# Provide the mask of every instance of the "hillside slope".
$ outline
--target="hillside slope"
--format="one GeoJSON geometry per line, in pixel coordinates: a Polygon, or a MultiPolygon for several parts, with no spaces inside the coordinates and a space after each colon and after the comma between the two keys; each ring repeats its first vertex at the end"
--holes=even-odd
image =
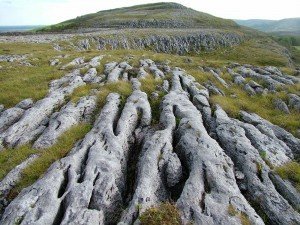
{"type": "Polygon", "coordinates": [[[239,27],[234,21],[218,18],[208,14],[191,9],[176,3],[156,3],[154,4],[148,4],[102,11],[95,13],[82,16],[42,29],[42,31],[60,31],[68,29],[105,28],[234,28],[239,27]]]}
{"type": "Polygon", "coordinates": [[[262,20],[258,19],[242,20],[235,20],[238,24],[256,29],[264,32],[277,33],[279,33],[300,34],[300,18],[287,18],[289,19],[275,20],[262,20]]]}

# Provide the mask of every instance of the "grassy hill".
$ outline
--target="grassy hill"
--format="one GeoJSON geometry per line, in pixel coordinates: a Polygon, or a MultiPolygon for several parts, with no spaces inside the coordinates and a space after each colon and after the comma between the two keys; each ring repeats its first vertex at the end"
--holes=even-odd
{"type": "Polygon", "coordinates": [[[277,34],[300,34],[300,18],[288,18],[290,19],[274,20],[261,20],[257,19],[245,20],[235,20],[238,24],[256,29],[265,32],[277,34]]]}
{"type": "Polygon", "coordinates": [[[201,12],[191,9],[176,3],[156,3],[154,4],[148,4],[116,9],[101,11],[95,13],[82,16],[54,25],[41,29],[41,31],[61,31],[69,29],[104,28],[226,28],[239,27],[234,21],[223,19],[201,12]]]}

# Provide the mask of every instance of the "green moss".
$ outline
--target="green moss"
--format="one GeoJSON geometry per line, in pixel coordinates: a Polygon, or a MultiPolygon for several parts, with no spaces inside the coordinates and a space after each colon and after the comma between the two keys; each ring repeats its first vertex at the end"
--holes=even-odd
{"type": "Polygon", "coordinates": [[[176,206],[170,203],[166,202],[157,207],[153,207],[146,210],[140,217],[141,225],[172,225],[181,224],[181,221],[178,209],[177,210],[176,206]]]}

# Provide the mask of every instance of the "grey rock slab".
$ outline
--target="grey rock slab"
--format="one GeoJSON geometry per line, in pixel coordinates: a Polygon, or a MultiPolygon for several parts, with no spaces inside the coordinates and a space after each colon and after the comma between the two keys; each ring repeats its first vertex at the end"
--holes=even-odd
{"type": "Polygon", "coordinates": [[[285,114],[289,114],[290,112],[288,107],[284,101],[280,99],[275,99],[273,103],[275,107],[275,109],[279,110],[285,113],[285,114]]]}
{"type": "Polygon", "coordinates": [[[284,142],[279,140],[275,137],[272,138],[262,133],[254,126],[250,124],[244,123],[240,123],[239,125],[245,130],[245,134],[248,139],[250,140],[252,145],[259,151],[261,155],[264,155],[264,160],[267,160],[271,165],[276,166],[274,167],[280,166],[290,161],[294,158],[291,150],[284,142]]]}
{"type": "Polygon", "coordinates": [[[84,82],[89,83],[100,83],[102,79],[98,76],[97,77],[97,72],[96,68],[90,68],[87,73],[82,77],[84,78],[82,78],[84,82]]]}
{"type": "Polygon", "coordinates": [[[289,101],[288,103],[290,107],[300,112],[300,97],[298,95],[294,94],[288,94],[289,101]]]}
{"type": "Polygon", "coordinates": [[[118,81],[126,71],[127,70],[132,69],[132,67],[126,62],[121,62],[121,63],[117,65],[111,70],[110,69],[111,66],[116,64],[113,63],[106,68],[109,68],[110,72],[107,75],[107,82],[114,82],[118,81]]]}
{"type": "Polygon", "coordinates": [[[281,76],[275,75],[270,75],[270,76],[272,79],[277,81],[286,85],[294,85],[294,82],[291,80],[281,76]]]}
{"type": "Polygon", "coordinates": [[[255,89],[258,88],[262,88],[262,86],[254,81],[252,80],[251,79],[248,83],[251,87],[255,89]]]}
{"type": "Polygon", "coordinates": [[[149,74],[146,72],[144,67],[140,67],[138,72],[137,76],[140,80],[140,78],[144,78],[148,76],[149,74]]]}
{"type": "Polygon", "coordinates": [[[5,109],[4,105],[1,104],[0,107],[0,115],[4,110],[5,109]]]}
{"type": "Polygon", "coordinates": [[[165,76],[163,72],[154,64],[152,64],[149,68],[149,69],[154,75],[155,79],[163,79],[165,76]]]}
{"type": "Polygon", "coordinates": [[[245,84],[243,88],[244,88],[244,89],[247,93],[248,95],[252,96],[256,94],[255,90],[248,84],[245,84]]]}
{"type": "Polygon", "coordinates": [[[228,216],[228,208],[231,203],[236,210],[243,212],[249,216],[250,221],[254,224],[263,224],[262,220],[258,216],[248,203],[239,190],[234,177],[233,168],[233,164],[223,151],[216,141],[209,136],[203,124],[201,115],[185,94],[171,92],[165,97],[164,104],[172,111],[175,107],[174,115],[182,120],[181,121],[175,135],[177,144],[174,147],[182,160],[187,165],[188,177],[185,183],[181,194],[176,204],[180,210],[183,223],[187,224],[192,220],[197,224],[240,224],[240,219],[228,216]]]}
{"type": "Polygon", "coordinates": [[[240,85],[244,84],[245,83],[246,83],[245,77],[244,79],[243,77],[239,75],[240,76],[235,76],[234,79],[234,83],[240,85]]]}
{"type": "Polygon", "coordinates": [[[169,196],[167,190],[168,188],[165,184],[167,179],[168,184],[172,185],[178,182],[181,177],[181,164],[177,156],[173,151],[172,142],[172,132],[175,127],[175,118],[170,115],[165,115],[161,117],[167,116],[169,119],[164,128],[160,130],[156,131],[151,134],[151,132],[145,137],[145,141],[142,148],[139,159],[136,183],[136,187],[133,195],[128,207],[122,214],[119,225],[132,224],[137,221],[138,217],[149,208],[162,202],[167,200],[169,196]],[[167,165],[167,169],[163,169],[166,167],[167,165]]]}
{"type": "Polygon", "coordinates": [[[87,134],[83,140],[77,143],[68,156],[54,163],[48,170],[43,177],[31,186],[23,190],[17,198],[6,208],[1,221],[2,225],[13,224],[21,218],[23,224],[51,224],[55,223],[64,224],[99,224],[116,223],[119,207],[123,200],[122,199],[125,189],[125,174],[127,161],[132,138],[132,134],[138,125],[141,127],[149,125],[151,120],[151,111],[146,94],[140,91],[134,91],[132,95],[128,98],[124,108],[119,118],[119,113],[120,95],[111,93],[107,99],[107,103],[102,110],[91,131],[87,134]],[[137,112],[141,109],[142,115],[137,112]],[[114,125],[117,118],[117,124],[114,125]]]}
{"type": "Polygon", "coordinates": [[[204,85],[207,89],[208,90],[210,95],[218,95],[225,96],[224,92],[215,86],[213,83],[209,82],[207,83],[204,84],[204,85]]]}
{"type": "Polygon", "coordinates": [[[295,157],[299,157],[300,155],[300,140],[292,135],[292,134],[288,132],[282,128],[278,126],[273,124],[254,113],[250,113],[243,111],[240,112],[242,120],[248,123],[252,124],[257,127],[261,130],[261,127],[265,127],[271,130],[274,135],[279,139],[285,143],[292,151],[295,157]]]}
{"type": "Polygon", "coordinates": [[[212,70],[210,70],[210,73],[221,83],[224,87],[228,88],[228,85],[225,80],[221,78],[219,74],[212,70]]]}
{"type": "Polygon", "coordinates": [[[184,75],[177,70],[173,71],[172,90],[165,96],[162,105],[163,111],[161,117],[161,121],[165,127],[169,121],[175,117],[180,120],[180,122],[174,136],[175,140],[173,147],[181,160],[186,166],[188,175],[179,198],[176,203],[177,206],[180,210],[183,224],[187,224],[192,220],[197,224],[217,224],[221,223],[228,224],[240,224],[240,219],[228,216],[228,208],[231,203],[238,211],[246,213],[249,217],[251,222],[255,224],[263,224],[263,222],[251,207],[240,192],[235,180],[233,170],[233,164],[216,141],[209,136],[204,126],[201,114],[189,99],[187,94],[183,90],[187,85],[191,86],[187,79],[181,79],[178,77],[184,75]],[[183,87],[180,81],[183,80],[183,87]]]}
{"type": "Polygon", "coordinates": [[[218,107],[215,113],[217,120],[217,133],[219,141],[225,150],[226,154],[232,159],[236,167],[245,175],[245,179],[239,182],[239,187],[247,197],[248,201],[259,205],[261,209],[265,213],[272,224],[297,224],[300,220],[300,216],[286,200],[278,193],[269,177],[270,170],[262,158],[260,157],[259,152],[256,148],[252,146],[250,140],[246,137],[244,129],[236,122],[227,116],[225,112],[219,107],[218,107]]]}
{"type": "Polygon", "coordinates": [[[105,64],[105,67],[104,72],[106,75],[110,73],[118,64],[117,62],[112,62],[105,64]]]}
{"type": "Polygon", "coordinates": [[[300,207],[300,197],[299,193],[296,189],[288,180],[284,180],[278,175],[272,172],[270,172],[269,176],[272,181],[274,185],[278,191],[294,208],[299,211],[300,207]]]}
{"type": "Polygon", "coordinates": [[[79,57],[77,58],[76,58],[72,61],[71,62],[66,64],[67,65],[62,66],[61,69],[65,69],[69,67],[73,67],[80,66],[82,64],[84,64],[84,57],[79,57]]]}
{"type": "Polygon", "coordinates": [[[22,171],[35,160],[35,159],[39,157],[36,155],[32,155],[20,164],[11,170],[0,182],[0,217],[2,213],[2,212],[6,206],[7,206],[8,202],[6,198],[12,188],[14,188],[18,181],[21,179],[22,175],[22,171]]]}
{"type": "Polygon", "coordinates": [[[28,98],[30,99],[26,99],[22,101],[15,106],[16,107],[26,110],[33,106],[34,103],[32,99],[28,98]]]}
{"type": "Polygon", "coordinates": [[[271,74],[282,75],[281,71],[277,68],[273,66],[268,66],[263,69],[265,70],[271,73],[271,74]]]}
{"type": "Polygon", "coordinates": [[[42,122],[50,116],[57,107],[61,106],[64,102],[64,98],[68,95],[72,93],[74,89],[85,84],[82,80],[80,76],[73,74],[73,76],[68,74],[68,82],[66,86],[58,87],[54,87],[45,98],[36,102],[33,107],[25,111],[25,112],[18,122],[14,123],[10,128],[0,135],[0,139],[2,139],[4,144],[9,147],[15,147],[29,142],[35,139],[46,128],[42,122]]]}
{"type": "Polygon", "coordinates": [[[5,131],[7,129],[13,124],[19,120],[22,116],[24,114],[24,110],[23,109],[16,107],[12,107],[14,108],[10,108],[4,111],[0,114],[0,135],[1,137],[1,133],[5,131]]]}
{"type": "Polygon", "coordinates": [[[34,143],[33,148],[42,149],[47,148],[54,144],[57,140],[62,134],[73,126],[82,122],[90,122],[93,113],[96,106],[96,96],[86,96],[88,97],[83,97],[79,100],[77,104],[69,103],[60,110],[60,112],[50,118],[49,124],[48,126],[41,135],[34,143]]]}
{"type": "Polygon", "coordinates": [[[60,64],[60,60],[58,59],[51,59],[49,62],[50,66],[55,66],[60,64]]]}
{"type": "Polygon", "coordinates": [[[102,56],[97,56],[91,59],[89,63],[88,61],[88,63],[90,66],[95,68],[96,67],[100,66],[101,63],[100,62],[104,57],[104,55],[100,55],[102,56]]]}
{"type": "Polygon", "coordinates": [[[170,84],[169,86],[169,81],[168,80],[164,80],[163,83],[163,84],[162,88],[165,93],[168,93],[169,92],[170,84]]]}

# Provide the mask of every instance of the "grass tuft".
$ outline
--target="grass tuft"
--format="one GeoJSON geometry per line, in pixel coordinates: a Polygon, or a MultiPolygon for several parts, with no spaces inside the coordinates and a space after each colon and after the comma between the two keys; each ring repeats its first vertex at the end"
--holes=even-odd
{"type": "Polygon", "coordinates": [[[181,221],[179,212],[175,205],[174,205],[170,203],[166,202],[157,207],[153,207],[146,210],[140,217],[141,225],[170,225],[181,224],[181,221]]]}
{"type": "Polygon", "coordinates": [[[286,164],[276,168],[275,171],[282,179],[286,179],[292,182],[298,191],[300,192],[300,164],[297,162],[290,162],[286,164]]]}

